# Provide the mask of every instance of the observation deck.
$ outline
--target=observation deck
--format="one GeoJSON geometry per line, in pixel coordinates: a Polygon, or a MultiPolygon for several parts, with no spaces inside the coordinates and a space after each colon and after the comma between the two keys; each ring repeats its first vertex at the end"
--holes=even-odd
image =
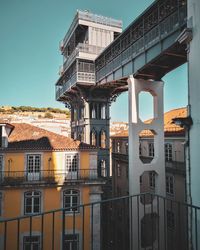
{"type": "Polygon", "coordinates": [[[69,29],[64,38],[60,43],[60,49],[63,56],[63,64],[60,68],[59,72],[60,76],[56,84],[56,100],[65,102],[68,101],[71,96],[71,94],[75,91],[77,86],[84,86],[89,87],[94,86],[96,82],[95,77],[95,68],[94,61],[96,58],[103,50],[106,47],[120,34],[122,25],[121,21],[115,19],[94,14],[87,11],[82,11],[78,10],[72,23],[69,29]]]}

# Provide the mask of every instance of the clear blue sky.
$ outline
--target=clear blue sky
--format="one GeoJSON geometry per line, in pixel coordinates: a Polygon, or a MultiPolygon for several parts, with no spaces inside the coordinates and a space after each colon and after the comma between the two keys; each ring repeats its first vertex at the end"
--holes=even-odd
{"type": "MultiPolygon", "coordinates": [[[[123,20],[123,26],[124,28],[131,22],[147,7],[154,1],[150,0],[125,0],[121,1],[111,0],[38,0],[0,0],[0,105],[6,105],[19,106],[23,105],[41,107],[57,107],[64,108],[64,105],[55,101],[55,83],[58,78],[58,69],[62,62],[62,57],[59,52],[59,42],[64,36],[72,20],[77,9],[88,10],[94,13],[112,17],[123,20]]],[[[165,82],[165,110],[167,110],[178,107],[186,106],[187,102],[187,75],[186,64],[168,75],[163,79],[165,82]]],[[[117,102],[112,105],[111,112],[112,120],[127,121],[127,113],[128,109],[127,100],[127,94],[123,94],[118,98],[117,102]]],[[[144,101],[143,110],[144,116],[148,118],[148,100],[144,101]]]]}

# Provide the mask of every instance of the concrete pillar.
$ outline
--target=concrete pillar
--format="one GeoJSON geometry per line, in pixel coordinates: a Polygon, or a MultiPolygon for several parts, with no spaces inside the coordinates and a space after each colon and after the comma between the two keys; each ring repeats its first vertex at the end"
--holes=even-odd
{"type": "MultiPolygon", "coordinates": [[[[188,59],[189,59],[189,66],[188,64],[189,72],[189,86],[188,90],[189,94],[189,98],[190,114],[193,120],[193,124],[190,129],[189,148],[190,152],[189,154],[190,158],[190,162],[191,170],[190,168],[191,178],[191,198],[194,205],[200,206],[200,187],[199,183],[200,165],[199,155],[200,141],[200,111],[199,113],[200,107],[200,72],[199,68],[200,62],[200,6],[200,0],[188,0],[188,24],[189,28],[192,28],[193,35],[193,39],[190,43],[188,59]]],[[[198,221],[198,242],[200,247],[200,214],[199,212],[197,217],[198,221]]],[[[195,242],[193,248],[196,250],[195,242]]],[[[194,239],[196,235],[193,233],[194,239]]]]}
{"type": "MultiPolygon", "coordinates": [[[[151,81],[134,79],[131,75],[128,80],[129,90],[129,195],[140,194],[140,176],[146,171],[155,171],[156,175],[156,182],[155,193],[159,195],[165,196],[165,171],[164,148],[164,134],[163,127],[164,129],[163,118],[163,81],[151,81]],[[149,163],[144,163],[140,160],[139,155],[139,135],[142,130],[149,130],[153,131],[154,135],[154,159],[149,163]],[[154,118],[150,124],[143,123],[139,117],[139,93],[142,91],[149,92],[153,97],[154,118]]],[[[140,199],[138,203],[137,199],[133,199],[130,214],[132,215],[131,228],[130,232],[133,234],[129,237],[132,238],[131,249],[138,249],[139,244],[141,250],[141,221],[144,215],[143,211],[144,209],[140,199]],[[139,205],[139,216],[137,209],[139,205]],[[137,227],[139,222],[139,228],[137,227]]],[[[164,230],[160,230],[159,234],[159,242],[160,246],[158,247],[158,240],[154,242],[154,248],[164,249],[164,242],[163,238],[164,230]]],[[[160,229],[163,227],[164,214],[159,213],[159,219],[160,229]]],[[[144,214],[151,213],[151,205],[145,205],[146,213],[144,214]]],[[[157,208],[157,199],[154,199],[153,203],[153,207],[157,208]]],[[[162,205],[160,204],[160,210],[162,205]]]]}

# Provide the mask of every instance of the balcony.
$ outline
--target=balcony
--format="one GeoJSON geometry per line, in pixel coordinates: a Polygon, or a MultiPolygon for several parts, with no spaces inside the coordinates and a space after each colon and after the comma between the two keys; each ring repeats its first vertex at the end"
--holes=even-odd
{"type": "Polygon", "coordinates": [[[81,170],[79,169],[74,171],[54,170],[42,170],[38,172],[18,171],[5,171],[1,172],[0,179],[0,186],[7,186],[7,185],[11,186],[22,185],[43,184],[62,184],[66,182],[71,182],[80,181],[78,182],[91,181],[96,180],[100,178],[98,174],[98,173],[97,169],[85,169],[81,170]]]}
{"type": "Polygon", "coordinates": [[[61,85],[56,85],[56,100],[58,101],[62,101],[63,98],[65,98],[65,94],[73,87],[77,84],[82,85],[80,84],[89,85],[94,85],[95,83],[95,73],[80,72],[76,72],[72,77],[61,85]]]}
{"type": "Polygon", "coordinates": [[[102,52],[104,48],[97,46],[82,43],[78,43],[77,47],[75,49],[71,54],[65,61],[63,65],[63,73],[71,64],[75,59],[75,58],[79,58],[91,60],[95,60],[98,55],[102,52]]]}
{"type": "Polygon", "coordinates": [[[42,249],[40,250],[59,249],[106,250],[182,250],[200,250],[200,225],[199,221],[200,217],[200,207],[182,203],[157,195],[147,193],[143,194],[113,198],[106,200],[59,209],[36,214],[7,219],[1,219],[0,222],[1,249],[8,250],[14,250],[21,249],[22,243],[22,238],[24,234],[24,228],[26,231],[26,236],[30,237],[28,249],[42,249]],[[35,242],[36,231],[39,239],[36,247],[32,248],[35,242]],[[151,201],[148,204],[143,201],[151,201]],[[71,235],[71,242],[68,241],[71,235]],[[66,232],[70,233],[67,236],[66,232]]]}

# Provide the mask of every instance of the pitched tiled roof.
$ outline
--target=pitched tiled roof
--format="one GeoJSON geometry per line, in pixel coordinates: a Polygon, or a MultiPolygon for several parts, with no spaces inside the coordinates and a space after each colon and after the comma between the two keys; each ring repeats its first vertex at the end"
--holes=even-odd
{"type": "Polygon", "coordinates": [[[8,143],[8,147],[3,150],[66,150],[89,149],[93,149],[96,147],[93,147],[87,144],[72,139],[68,137],[63,136],[34,126],[29,124],[23,123],[13,123],[14,127],[13,131],[9,137],[8,143]]]}
{"type": "MultiPolygon", "coordinates": [[[[185,108],[179,108],[166,112],[164,115],[164,127],[165,135],[184,135],[184,129],[179,126],[172,123],[172,119],[179,117],[187,117],[187,109],[185,108]]],[[[128,130],[125,130],[121,131],[112,136],[113,137],[128,137],[128,130]]],[[[147,132],[150,132],[146,130],[144,132],[139,135],[142,136],[152,136],[152,134],[147,132]]],[[[152,119],[150,119],[144,122],[148,124],[151,123],[152,119]]]]}

